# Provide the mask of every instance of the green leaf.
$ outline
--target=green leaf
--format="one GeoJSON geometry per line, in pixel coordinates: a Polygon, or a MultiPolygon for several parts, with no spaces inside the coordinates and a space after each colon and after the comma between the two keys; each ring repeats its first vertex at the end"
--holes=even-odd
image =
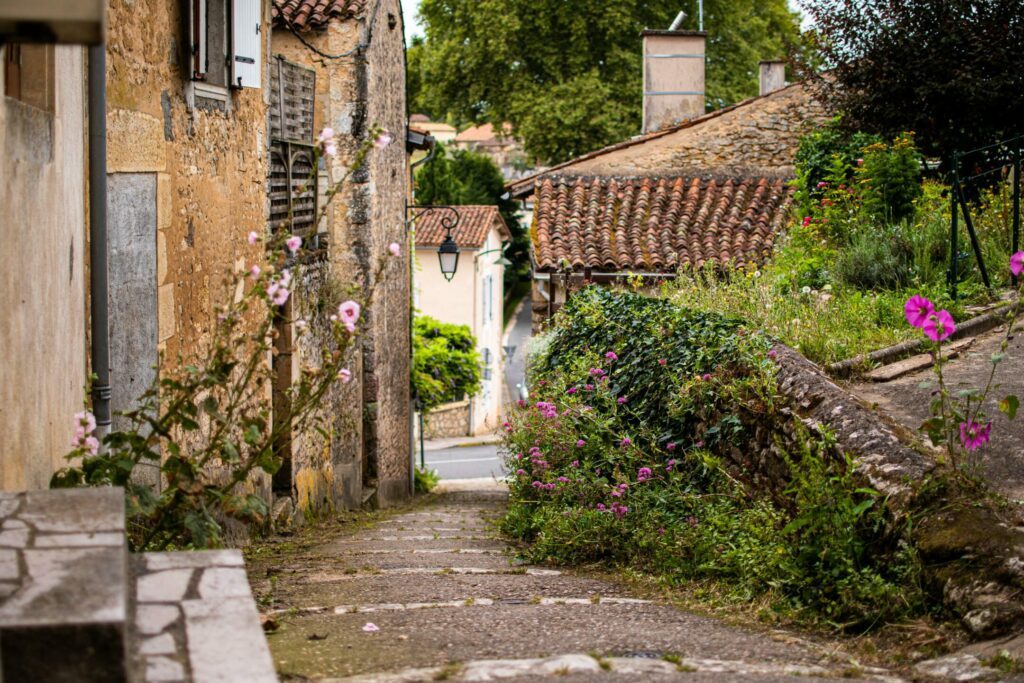
{"type": "Polygon", "coordinates": [[[1013,395],[1008,395],[998,403],[998,407],[1000,411],[1007,415],[1007,417],[1011,420],[1015,419],[1016,414],[1020,404],[1017,396],[1013,395]]]}

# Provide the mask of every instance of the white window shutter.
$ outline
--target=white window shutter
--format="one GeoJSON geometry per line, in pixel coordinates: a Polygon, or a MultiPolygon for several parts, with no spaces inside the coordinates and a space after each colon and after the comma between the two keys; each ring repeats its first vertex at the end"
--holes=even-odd
{"type": "Polygon", "coordinates": [[[233,0],[232,23],[232,43],[233,49],[231,85],[236,87],[261,88],[261,50],[262,0],[233,0]]]}

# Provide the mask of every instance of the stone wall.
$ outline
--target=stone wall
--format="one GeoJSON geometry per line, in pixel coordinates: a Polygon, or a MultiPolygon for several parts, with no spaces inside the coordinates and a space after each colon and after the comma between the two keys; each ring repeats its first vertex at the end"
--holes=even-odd
{"type": "MultiPolygon", "coordinates": [[[[6,490],[45,489],[54,470],[62,468],[73,430],[72,415],[81,409],[86,379],[86,268],[87,256],[85,179],[86,158],[85,49],[75,46],[37,47],[49,51],[52,61],[53,110],[49,111],[0,95],[0,203],[4,238],[0,244],[0,304],[4,317],[0,330],[0,348],[5,356],[0,363],[0,487],[6,490]]],[[[0,61],[6,57],[0,46],[0,61]]],[[[4,89],[0,72],[0,94],[4,89]]]]}
{"type": "Polygon", "coordinates": [[[426,416],[424,422],[424,438],[433,439],[459,437],[470,435],[470,400],[465,400],[442,405],[429,412],[426,416]]]}

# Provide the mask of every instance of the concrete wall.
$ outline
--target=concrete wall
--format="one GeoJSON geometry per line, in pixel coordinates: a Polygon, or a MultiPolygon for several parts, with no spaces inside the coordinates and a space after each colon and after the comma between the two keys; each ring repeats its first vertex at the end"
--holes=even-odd
{"type": "Polygon", "coordinates": [[[72,415],[81,409],[86,377],[86,264],[85,129],[85,50],[79,46],[54,47],[54,112],[46,112],[5,97],[0,97],[0,216],[4,238],[0,243],[0,308],[5,314],[0,329],[0,347],[4,355],[0,369],[0,488],[6,490],[45,489],[54,470],[62,466],[73,432],[72,415]]]}

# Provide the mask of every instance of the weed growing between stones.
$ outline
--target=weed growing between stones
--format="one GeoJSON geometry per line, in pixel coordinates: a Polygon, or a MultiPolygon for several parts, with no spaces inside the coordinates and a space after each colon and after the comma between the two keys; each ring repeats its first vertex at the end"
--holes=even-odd
{"type": "Polygon", "coordinates": [[[776,394],[776,369],[769,339],[745,329],[740,322],[635,294],[591,287],[576,294],[559,314],[541,357],[534,359],[534,404],[521,404],[507,420],[505,444],[511,476],[511,502],[502,529],[527,543],[530,560],[569,564],[601,562],[638,569],[673,582],[711,581],[723,586],[734,600],[747,600],[770,594],[777,609],[846,629],[866,629],[925,609],[918,581],[919,566],[903,521],[891,518],[880,495],[857,480],[852,462],[838,452],[828,433],[810,433],[776,394]]]}
{"type": "MultiPolygon", "coordinates": [[[[232,519],[256,525],[267,521],[267,503],[259,494],[258,471],[272,476],[283,463],[277,448],[286,432],[325,431],[324,400],[336,386],[352,381],[351,360],[366,309],[372,304],[375,287],[401,250],[398,244],[391,245],[354,299],[318,308],[317,320],[287,320],[292,284],[302,278],[301,238],[280,230],[274,233],[251,231],[248,236],[249,247],[266,247],[266,258],[243,272],[231,272],[224,277],[225,303],[218,307],[210,342],[192,357],[162,369],[157,381],[138,398],[134,409],[122,414],[129,426],[106,435],[101,443],[95,435],[96,421],[88,410],[75,416],[73,448],[67,457],[71,464],[54,475],[51,487],[120,486],[125,489],[130,546],[135,550],[209,548],[221,545],[225,520],[232,519]],[[313,324],[327,331],[321,347],[291,385],[284,389],[289,407],[287,416],[272,415],[271,387],[275,379],[271,361],[280,322],[290,322],[301,339],[313,324]],[[159,471],[160,485],[155,487],[140,474],[146,466],[159,471]]],[[[331,184],[315,225],[353,174],[362,167],[371,149],[389,144],[391,136],[376,130],[358,152],[344,176],[331,184]]],[[[332,129],[325,129],[320,136],[320,153],[329,157],[337,153],[332,129]]],[[[305,182],[316,183],[312,174],[305,182]]]]}

